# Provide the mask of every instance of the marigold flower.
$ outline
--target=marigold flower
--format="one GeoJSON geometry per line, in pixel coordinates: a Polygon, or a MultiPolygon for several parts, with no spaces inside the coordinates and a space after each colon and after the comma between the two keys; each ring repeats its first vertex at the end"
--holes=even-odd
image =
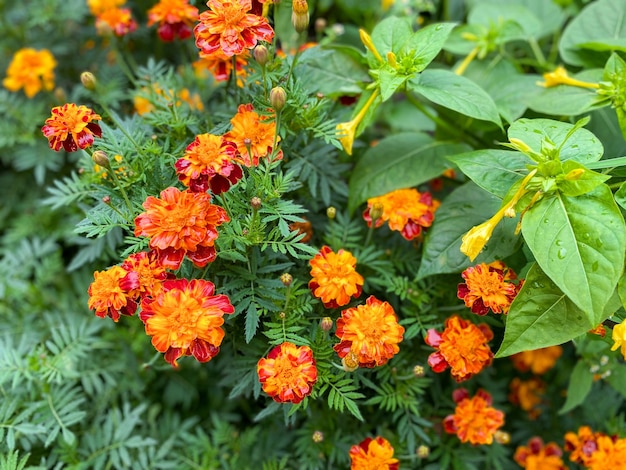
{"type": "Polygon", "coordinates": [[[401,232],[403,237],[408,240],[412,240],[420,235],[423,228],[431,226],[434,219],[434,213],[440,204],[438,200],[433,200],[431,194],[427,192],[421,193],[414,189],[400,189],[381,196],[368,199],[368,206],[362,215],[369,226],[374,222],[371,216],[373,210],[382,207],[382,215],[375,220],[375,227],[379,227],[388,221],[389,229],[401,232]]]}
{"type": "Polygon", "coordinates": [[[533,437],[528,442],[528,446],[520,446],[515,450],[514,459],[521,467],[531,470],[568,470],[562,459],[562,450],[556,443],[552,442],[545,444],[540,437],[533,437]]]}
{"type": "Polygon", "coordinates": [[[193,192],[205,192],[210,188],[213,194],[219,194],[227,190],[243,176],[242,171],[235,159],[237,152],[236,146],[222,137],[210,134],[202,134],[197,136],[192,143],[187,146],[184,156],[176,161],[175,166],[179,180],[193,192]]]}
{"type": "Polygon", "coordinates": [[[148,12],[148,27],[158,23],[158,35],[164,41],[168,42],[172,41],[177,37],[182,40],[191,36],[192,32],[192,28],[198,17],[198,9],[188,3],[188,0],[160,0],[159,3],[152,7],[148,12]]]}
{"type": "Polygon", "coordinates": [[[540,375],[546,372],[554,366],[557,360],[562,354],[563,351],[561,346],[552,346],[530,351],[525,351],[512,355],[511,359],[514,365],[520,372],[525,372],[531,369],[532,373],[540,375]]]}
{"type": "Polygon", "coordinates": [[[163,266],[172,269],[178,269],[185,255],[198,267],[203,267],[216,258],[214,243],[218,236],[217,227],[223,223],[230,220],[225,210],[218,206],[211,204],[211,196],[206,193],[198,193],[187,191],[182,192],[174,187],[170,187],[160,192],[160,198],[149,196],[142,206],[147,210],[135,218],[135,236],[146,236],[150,238],[149,246],[156,251],[163,266]]]}
{"type": "Polygon", "coordinates": [[[537,82],[537,85],[542,86],[547,88],[556,86],[561,84],[578,87],[587,88],[591,88],[595,89],[600,87],[598,83],[586,82],[569,77],[567,70],[562,66],[558,66],[554,71],[543,74],[544,82],[537,82]]]}
{"type": "Polygon", "coordinates": [[[460,394],[456,394],[459,398],[453,415],[447,416],[443,421],[444,430],[451,434],[456,434],[462,443],[469,442],[472,444],[492,444],[496,431],[504,425],[504,412],[491,407],[492,399],[490,394],[483,390],[479,390],[475,396],[471,398],[466,393],[460,394]]]}
{"type": "Polygon", "coordinates": [[[163,282],[169,278],[166,268],[161,264],[158,255],[154,250],[149,252],[141,252],[132,254],[123,262],[121,266],[127,273],[125,277],[120,281],[120,286],[132,299],[136,299],[146,296],[153,297],[161,291],[163,282]]]}
{"type": "Polygon", "coordinates": [[[94,136],[101,137],[102,133],[100,126],[92,121],[101,120],[101,117],[92,110],[82,105],[78,106],[72,103],[62,105],[52,108],[51,112],[52,116],[46,120],[42,130],[44,136],[48,139],[50,148],[58,152],[63,147],[65,151],[71,152],[90,147],[94,141],[94,136]]]}
{"type": "Polygon", "coordinates": [[[126,0],[87,0],[87,4],[89,8],[92,15],[97,16],[102,13],[109,9],[114,8],[120,7],[124,4],[126,0]]]}
{"type": "Polygon", "coordinates": [[[493,338],[493,333],[487,324],[476,325],[455,315],[446,319],[444,331],[440,333],[433,329],[429,329],[425,340],[426,344],[438,349],[428,357],[428,363],[435,373],[440,373],[450,367],[452,376],[459,382],[466,380],[478,373],[485,367],[491,364],[494,355],[487,343],[493,338]]]}
{"type": "Polygon", "coordinates": [[[50,92],[54,87],[54,73],[53,71],[57,64],[56,60],[50,51],[46,49],[38,50],[31,48],[22,48],[15,53],[7,69],[7,77],[3,79],[3,86],[10,91],[15,92],[23,88],[26,96],[30,99],[43,89],[50,92]]]}
{"type": "MultiPolygon", "coordinates": [[[[211,74],[215,80],[219,82],[228,80],[231,76],[233,64],[232,58],[225,55],[221,50],[217,50],[214,54],[204,56],[192,63],[196,76],[203,77],[207,76],[207,72],[211,74]]],[[[248,62],[249,54],[247,50],[240,54],[235,56],[237,80],[237,86],[242,87],[244,83],[243,80],[247,75],[246,68],[248,62]]]]}
{"type": "Polygon", "coordinates": [[[165,360],[177,368],[177,359],[185,355],[192,355],[200,362],[207,362],[217,355],[224,336],[222,326],[224,322],[223,315],[234,313],[234,308],[226,295],[214,295],[214,284],[206,280],[196,279],[189,281],[185,279],[164,281],[162,290],[152,298],[142,298],[140,318],[144,322],[146,334],[152,337],[152,343],[156,350],[164,354],[165,360]]]}
{"type": "MultiPolygon", "coordinates": [[[[188,88],[183,88],[177,91],[172,89],[162,90],[155,82],[152,86],[152,90],[156,96],[157,102],[165,107],[174,101],[175,107],[180,107],[184,101],[192,110],[202,111],[204,106],[200,97],[197,93],[191,93],[188,88]]],[[[135,110],[139,115],[144,115],[153,111],[155,108],[149,99],[136,95],[133,99],[135,110]]],[[[146,88],[142,88],[141,92],[146,93],[150,91],[146,88]]]]}
{"type": "Polygon", "coordinates": [[[274,35],[274,31],[266,19],[261,16],[249,13],[252,7],[251,0],[208,0],[207,5],[210,9],[200,14],[198,23],[194,29],[194,33],[196,40],[196,45],[200,51],[200,55],[210,55],[219,49],[229,57],[241,53],[246,49],[252,49],[260,41],[270,42],[274,35]]]}
{"type": "Polygon", "coordinates": [[[294,222],[289,225],[290,231],[297,231],[301,234],[305,234],[303,238],[300,241],[303,243],[307,243],[312,239],[313,235],[313,231],[311,222],[307,220],[302,221],[304,222],[294,222]]]}
{"type": "Polygon", "coordinates": [[[545,392],[546,387],[544,382],[538,378],[534,377],[526,381],[523,381],[519,378],[515,377],[510,384],[510,393],[508,396],[510,402],[515,405],[528,412],[530,419],[534,419],[542,412],[538,407],[542,401],[542,396],[545,392]]]}
{"type": "Polygon", "coordinates": [[[346,305],[350,302],[351,297],[357,297],[361,294],[364,278],[355,270],[357,259],[349,252],[341,249],[336,253],[327,246],[323,246],[318,254],[310,260],[312,278],[308,285],[315,297],[320,298],[326,308],[336,308],[346,305]]]}
{"type": "MultiPolygon", "coordinates": [[[[258,166],[260,158],[267,157],[272,155],[276,130],[276,123],[268,118],[261,116],[255,112],[252,103],[238,106],[238,112],[231,120],[232,128],[228,133],[224,135],[225,139],[234,143],[245,166],[249,167],[254,166],[258,166]]],[[[274,160],[281,160],[283,155],[281,149],[273,157],[274,160]]],[[[276,136],[276,142],[280,142],[280,136],[276,136]]]]}
{"type": "Polygon", "coordinates": [[[360,443],[351,447],[349,454],[351,461],[351,470],[398,470],[399,466],[399,459],[393,458],[394,450],[389,441],[379,436],[374,439],[369,437],[365,439],[360,443]]]}
{"type": "Polygon", "coordinates": [[[334,346],[334,350],[338,353],[339,357],[344,358],[350,351],[356,356],[359,366],[370,368],[384,364],[400,351],[398,345],[403,339],[404,328],[398,324],[398,319],[390,303],[378,300],[372,295],[366,300],[366,304],[343,310],[337,322],[336,336],[340,339],[340,343],[334,346]]]}
{"type": "Polygon", "coordinates": [[[617,350],[619,347],[622,354],[626,359],[626,322],[622,321],[620,324],[614,325],[612,332],[612,339],[614,343],[610,350],[614,351],[617,350]]]}
{"type": "Polygon", "coordinates": [[[511,304],[517,293],[515,285],[504,280],[504,272],[494,267],[482,263],[475,266],[467,268],[461,275],[466,282],[458,284],[457,298],[464,300],[466,306],[470,308],[472,312],[481,315],[486,315],[490,309],[495,313],[507,313],[511,304]]]}
{"type": "Polygon", "coordinates": [[[119,266],[113,266],[107,270],[94,272],[94,280],[90,285],[88,289],[89,298],[88,303],[88,308],[95,310],[95,315],[102,318],[109,316],[114,322],[118,322],[121,314],[132,316],[137,309],[137,304],[128,294],[121,285],[122,281],[128,273],[126,270],[119,266]]]}
{"type": "Polygon", "coordinates": [[[290,402],[295,404],[299,403],[312,392],[312,388],[317,380],[317,370],[312,350],[307,346],[297,346],[289,342],[284,342],[271,350],[266,358],[261,358],[257,365],[257,372],[264,392],[271,396],[277,402],[290,402]]]}
{"type": "Polygon", "coordinates": [[[623,469],[626,465],[626,439],[617,439],[606,436],[601,436],[596,440],[597,448],[590,456],[586,463],[588,470],[608,470],[623,469]]]}
{"type": "Polygon", "coordinates": [[[598,439],[605,434],[594,431],[588,426],[581,426],[576,433],[572,432],[567,432],[564,438],[565,442],[564,447],[567,452],[570,452],[570,461],[578,463],[587,466],[592,453],[598,449],[598,439]]]}
{"type": "Polygon", "coordinates": [[[119,37],[124,36],[136,30],[137,28],[137,22],[133,19],[130,8],[109,8],[96,16],[95,26],[99,35],[107,35],[114,34],[119,37]]]}

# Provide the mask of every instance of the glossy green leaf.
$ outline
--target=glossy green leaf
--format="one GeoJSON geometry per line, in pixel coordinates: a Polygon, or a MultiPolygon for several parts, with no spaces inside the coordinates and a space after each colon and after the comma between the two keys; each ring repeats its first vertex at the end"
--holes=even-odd
{"type": "Polygon", "coordinates": [[[408,77],[404,75],[399,75],[395,70],[388,66],[386,66],[379,71],[377,80],[381,91],[381,98],[383,102],[388,100],[406,81],[408,77]]]}
{"type": "Polygon", "coordinates": [[[349,184],[349,210],[353,211],[370,197],[378,196],[397,189],[412,187],[418,185],[438,176],[450,166],[444,157],[467,151],[468,147],[464,145],[436,141],[426,134],[416,133],[405,133],[392,136],[382,140],[374,147],[367,150],[355,165],[349,184]]]}
{"type": "Polygon", "coordinates": [[[571,373],[565,403],[559,411],[559,414],[563,414],[573,409],[584,402],[585,399],[591,390],[593,382],[593,374],[590,372],[588,363],[579,360],[571,373]]]}
{"type": "Polygon", "coordinates": [[[542,28],[541,20],[531,11],[521,4],[514,2],[507,2],[495,1],[491,2],[484,1],[476,5],[470,12],[467,20],[468,24],[478,24],[486,26],[502,24],[508,21],[514,22],[521,27],[522,35],[509,38],[509,40],[521,39],[538,36],[542,28]]]}
{"type": "Polygon", "coordinates": [[[556,193],[539,201],[527,211],[522,220],[522,233],[527,244],[541,268],[568,297],[592,319],[601,314],[608,300],[613,293],[624,268],[624,251],[626,247],[626,234],[624,220],[607,185],[600,185],[591,192],[577,197],[569,197],[556,193]]]}
{"type": "Polygon", "coordinates": [[[426,68],[439,53],[443,47],[451,31],[457,25],[454,23],[436,23],[420,29],[411,36],[398,55],[398,59],[401,60],[405,57],[410,57],[413,61],[413,72],[420,72],[426,68]]]}
{"type": "Polygon", "coordinates": [[[492,122],[501,125],[499,114],[495,104],[489,95],[475,83],[467,78],[446,70],[436,69],[426,71],[408,82],[408,89],[423,96],[436,104],[474,118],[492,122]]]}
{"type": "Polygon", "coordinates": [[[468,230],[490,218],[501,207],[501,199],[486,192],[471,181],[454,190],[442,203],[435,214],[435,220],[433,226],[427,230],[422,258],[417,277],[422,278],[437,274],[459,272],[471,265],[483,262],[491,262],[495,259],[502,259],[513,253],[518,247],[519,236],[514,234],[517,220],[505,218],[495,229],[490,240],[484,249],[472,263],[460,250],[462,237],[468,230]]]}
{"type": "MultiPolygon", "coordinates": [[[[376,25],[371,34],[372,41],[380,55],[386,60],[386,56],[388,52],[394,52],[397,56],[402,48],[414,33],[409,19],[396,17],[392,16],[384,19],[376,25]]],[[[371,68],[377,68],[380,64],[371,52],[367,51],[368,62],[371,68]]]]}

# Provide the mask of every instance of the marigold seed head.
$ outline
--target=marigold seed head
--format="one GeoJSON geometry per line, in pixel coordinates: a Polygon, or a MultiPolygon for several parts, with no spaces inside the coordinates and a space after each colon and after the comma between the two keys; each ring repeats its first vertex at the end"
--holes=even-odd
{"type": "Polygon", "coordinates": [[[263,45],[259,45],[254,48],[253,54],[254,58],[259,65],[264,66],[268,63],[269,59],[269,52],[267,48],[263,45]]]}
{"type": "Polygon", "coordinates": [[[331,330],[333,326],[333,320],[329,317],[324,317],[320,322],[320,327],[323,331],[327,332],[331,330]]]}
{"type": "Polygon", "coordinates": [[[286,103],[286,93],[283,87],[275,87],[271,89],[269,99],[270,99],[270,103],[272,107],[276,112],[281,111],[284,107],[286,103]]]}
{"type": "Polygon", "coordinates": [[[87,89],[91,91],[95,90],[97,82],[95,75],[90,72],[86,71],[81,73],[80,78],[82,85],[87,89]]]}
{"type": "Polygon", "coordinates": [[[417,456],[421,459],[424,459],[428,457],[430,453],[430,448],[425,445],[421,445],[417,448],[416,452],[417,456]]]}
{"type": "Polygon", "coordinates": [[[287,273],[283,273],[280,277],[280,279],[284,286],[288,287],[292,284],[293,280],[293,278],[291,274],[287,273]]]}
{"type": "Polygon", "coordinates": [[[320,431],[315,431],[312,436],[312,440],[316,443],[319,443],[323,441],[324,440],[324,436],[322,432],[320,431]]]}
{"type": "Polygon", "coordinates": [[[424,376],[425,375],[425,371],[424,367],[420,365],[416,365],[413,369],[413,373],[415,377],[420,378],[424,376]]]}
{"type": "Polygon", "coordinates": [[[107,155],[104,151],[100,150],[96,150],[92,155],[92,161],[98,165],[102,167],[109,167],[110,163],[110,161],[107,155]]]}
{"type": "Polygon", "coordinates": [[[345,372],[352,372],[359,368],[358,358],[355,353],[354,354],[351,350],[346,356],[342,358],[342,366],[345,372]]]}
{"type": "Polygon", "coordinates": [[[327,217],[332,220],[333,219],[335,219],[336,215],[336,208],[332,206],[330,206],[329,208],[328,206],[326,213],[327,213],[327,217]]]}

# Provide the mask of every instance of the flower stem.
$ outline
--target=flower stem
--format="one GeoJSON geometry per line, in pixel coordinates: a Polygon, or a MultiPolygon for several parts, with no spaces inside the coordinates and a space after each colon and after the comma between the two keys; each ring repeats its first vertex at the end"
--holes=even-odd
{"type": "Polygon", "coordinates": [[[459,66],[454,72],[456,74],[460,76],[464,73],[466,69],[469,65],[474,59],[478,53],[479,52],[479,48],[477,45],[465,58],[459,66]]]}

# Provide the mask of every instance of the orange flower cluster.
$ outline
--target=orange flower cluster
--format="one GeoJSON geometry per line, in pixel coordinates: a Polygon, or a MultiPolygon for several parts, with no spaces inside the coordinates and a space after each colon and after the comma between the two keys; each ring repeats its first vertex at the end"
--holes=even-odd
{"type": "Polygon", "coordinates": [[[487,343],[493,338],[493,333],[487,324],[476,325],[455,315],[445,321],[444,331],[440,333],[434,329],[429,329],[424,342],[438,350],[428,357],[428,363],[437,374],[450,367],[452,376],[459,382],[469,379],[491,363],[493,359],[493,354],[487,343]]]}
{"type": "Polygon", "coordinates": [[[315,297],[320,298],[326,308],[337,308],[348,304],[352,298],[360,296],[364,279],[356,270],[357,259],[349,252],[341,249],[336,253],[327,246],[323,246],[318,254],[310,260],[311,269],[310,274],[312,278],[308,285],[315,297]]]}
{"type": "MultiPolygon", "coordinates": [[[[209,56],[204,56],[192,63],[196,75],[202,78],[207,76],[206,72],[210,73],[216,81],[227,81],[231,75],[233,64],[232,58],[227,56],[220,50],[219,50],[209,56]]],[[[235,60],[236,73],[238,77],[245,78],[247,73],[245,68],[248,62],[249,54],[246,49],[242,54],[234,56],[235,60]]],[[[243,87],[243,81],[238,79],[236,84],[243,87]]]]}
{"type": "Polygon", "coordinates": [[[96,16],[95,26],[99,35],[107,35],[114,34],[119,37],[124,36],[136,30],[137,28],[137,23],[132,16],[131,10],[128,8],[121,8],[113,6],[100,12],[96,16]]]}
{"type": "MultiPolygon", "coordinates": [[[[176,91],[172,89],[162,90],[155,82],[152,86],[152,90],[158,99],[162,101],[164,106],[175,100],[175,106],[180,107],[184,101],[191,109],[200,111],[204,110],[204,106],[198,94],[193,94],[186,88],[176,91]]],[[[154,107],[150,100],[142,96],[135,96],[133,99],[135,110],[139,115],[144,115],[153,111],[154,107]]],[[[141,90],[144,94],[150,92],[150,89],[142,88],[141,90]]]]}
{"type": "Polygon", "coordinates": [[[507,282],[507,279],[515,279],[516,275],[510,268],[500,269],[503,264],[493,266],[482,263],[475,266],[467,268],[461,275],[466,282],[458,284],[457,298],[464,300],[466,306],[470,308],[472,312],[481,315],[486,315],[490,309],[495,313],[507,313],[512,302],[518,292],[518,288],[513,283],[507,282]]]}
{"type": "Polygon", "coordinates": [[[264,392],[271,396],[277,402],[290,402],[295,404],[299,403],[312,392],[312,388],[317,380],[317,370],[311,349],[307,346],[297,346],[289,342],[284,342],[271,350],[266,358],[261,358],[257,365],[257,372],[264,392]]]}
{"type": "Polygon", "coordinates": [[[192,28],[198,17],[198,9],[188,3],[188,0],[161,0],[148,11],[148,26],[159,24],[157,31],[160,38],[166,42],[170,42],[177,38],[182,40],[191,36],[192,32],[192,28]]]}
{"type": "Polygon", "coordinates": [[[565,450],[570,453],[570,461],[578,463],[590,470],[610,470],[623,468],[626,461],[626,438],[618,438],[615,436],[609,436],[600,432],[594,432],[589,426],[581,426],[577,433],[569,432],[565,435],[565,450]]]}
{"type": "Polygon", "coordinates": [[[237,147],[239,155],[244,165],[248,167],[254,166],[258,166],[260,158],[270,157],[274,160],[280,160],[283,156],[282,149],[274,154],[274,144],[280,141],[280,137],[276,135],[276,123],[268,117],[262,116],[255,112],[252,104],[243,104],[238,107],[237,114],[231,119],[232,129],[223,137],[227,140],[234,143],[237,147]]]}
{"type": "Polygon", "coordinates": [[[216,258],[214,243],[218,236],[217,227],[223,223],[230,220],[225,210],[218,206],[211,204],[211,198],[210,194],[187,191],[181,191],[174,187],[170,187],[160,192],[160,198],[149,196],[144,203],[145,212],[135,218],[135,236],[146,236],[150,238],[150,247],[156,251],[163,266],[172,269],[178,269],[186,255],[197,267],[203,267],[216,258]]]}
{"type": "Polygon", "coordinates": [[[307,243],[312,239],[313,235],[313,231],[311,221],[306,220],[302,222],[294,222],[291,224],[289,226],[290,231],[296,231],[300,234],[304,234],[304,237],[300,241],[303,243],[307,243]]]}
{"type": "Polygon", "coordinates": [[[389,441],[379,436],[374,439],[368,437],[358,444],[351,447],[349,454],[351,461],[351,470],[398,470],[399,466],[399,460],[393,457],[394,450],[389,441]]]}
{"type": "Polygon", "coordinates": [[[38,50],[31,48],[22,48],[15,53],[7,69],[7,77],[3,79],[3,86],[10,91],[15,92],[23,88],[26,96],[30,99],[43,89],[50,92],[54,87],[54,73],[53,71],[57,64],[56,60],[50,51],[46,49],[38,50]]]}
{"type": "Polygon", "coordinates": [[[558,359],[562,355],[563,351],[562,346],[552,346],[530,351],[525,351],[512,355],[511,359],[515,368],[522,372],[530,371],[534,374],[540,375],[545,373],[553,367],[558,359]]]}
{"type": "Polygon", "coordinates": [[[430,227],[434,220],[434,214],[441,203],[433,198],[429,192],[420,193],[415,189],[400,189],[381,196],[368,199],[368,206],[362,215],[370,227],[374,223],[376,228],[382,226],[384,222],[388,222],[389,228],[395,231],[399,231],[405,239],[412,240],[420,235],[423,228],[430,227]],[[372,211],[376,207],[374,214],[375,220],[373,220],[372,211]]]}
{"type": "Polygon", "coordinates": [[[72,103],[69,103],[62,106],[53,107],[51,111],[52,116],[46,120],[42,130],[44,136],[48,139],[50,148],[56,151],[60,151],[62,147],[66,152],[72,152],[89,147],[94,143],[94,136],[101,137],[102,133],[100,126],[92,121],[101,120],[101,117],[92,110],[82,105],[78,106],[72,103]]]}
{"type": "Polygon", "coordinates": [[[185,279],[165,280],[160,291],[152,297],[142,298],[140,318],[144,322],[146,334],[152,337],[152,343],[156,350],[164,354],[164,359],[174,367],[178,367],[177,361],[181,356],[192,355],[200,362],[207,362],[217,355],[224,336],[222,326],[224,322],[223,315],[234,313],[234,308],[226,295],[214,295],[214,284],[206,280],[196,279],[189,281],[185,279]]]}
{"type": "Polygon", "coordinates": [[[193,192],[206,192],[210,187],[212,194],[219,194],[227,190],[243,176],[242,171],[236,160],[237,149],[235,145],[222,137],[210,134],[202,134],[197,136],[191,144],[186,148],[185,155],[176,162],[175,166],[179,180],[193,192]]]}
{"type": "Polygon", "coordinates": [[[492,444],[495,434],[504,424],[504,413],[492,407],[492,398],[490,394],[483,390],[479,390],[474,397],[470,398],[466,389],[457,389],[453,395],[453,399],[457,403],[454,414],[446,417],[443,421],[444,430],[451,434],[456,434],[462,443],[469,442],[472,444],[492,444]]]}
{"type": "Polygon", "coordinates": [[[530,419],[535,419],[542,411],[537,407],[542,401],[542,397],[546,389],[545,383],[538,378],[534,377],[526,381],[522,381],[520,378],[516,377],[510,382],[510,392],[508,396],[510,402],[515,405],[528,412],[530,419]]]}
{"type": "Polygon", "coordinates": [[[568,470],[562,459],[562,450],[556,443],[552,442],[545,444],[540,437],[533,437],[528,442],[528,446],[521,446],[516,449],[514,456],[514,460],[523,468],[531,470],[568,470]]]}
{"type": "Polygon", "coordinates": [[[340,343],[334,346],[335,350],[342,359],[351,353],[360,367],[372,368],[387,363],[399,350],[398,344],[403,340],[404,328],[398,324],[398,319],[393,309],[389,303],[378,300],[373,295],[366,300],[366,304],[343,310],[337,324],[336,336],[340,339],[340,343]]]}

